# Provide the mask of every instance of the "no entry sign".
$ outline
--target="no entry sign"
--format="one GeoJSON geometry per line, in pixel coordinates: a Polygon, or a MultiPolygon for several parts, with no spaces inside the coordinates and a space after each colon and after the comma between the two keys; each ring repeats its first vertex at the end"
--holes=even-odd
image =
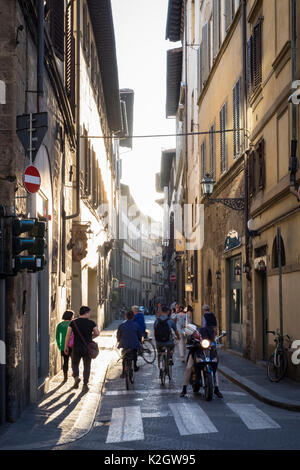
{"type": "Polygon", "coordinates": [[[30,165],[25,169],[24,174],[24,185],[26,190],[30,193],[35,193],[39,190],[41,182],[41,180],[39,172],[35,166],[31,165],[30,165]]]}
{"type": "Polygon", "coordinates": [[[120,282],[119,286],[120,288],[124,288],[125,286],[125,282],[121,281],[123,282],[120,282]]]}

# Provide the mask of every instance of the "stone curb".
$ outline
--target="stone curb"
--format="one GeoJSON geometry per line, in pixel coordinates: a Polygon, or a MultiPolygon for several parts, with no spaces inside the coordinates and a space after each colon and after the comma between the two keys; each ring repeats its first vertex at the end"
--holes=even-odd
{"type": "Polygon", "coordinates": [[[258,385],[254,382],[248,379],[241,377],[240,375],[228,368],[219,364],[218,371],[224,375],[228,379],[248,392],[253,396],[259,400],[269,405],[289,410],[290,411],[295,411],[300,412],[300,404],[296,404],[278,397],[269,392],[264,388],[258,385]]]}

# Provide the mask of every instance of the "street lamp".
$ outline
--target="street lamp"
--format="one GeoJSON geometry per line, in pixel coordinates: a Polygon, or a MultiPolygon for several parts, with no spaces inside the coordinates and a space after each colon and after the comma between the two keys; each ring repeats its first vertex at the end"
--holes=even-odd
{"type": "Polygon", "coordinates": [[[202,178],[202,182],[201,182],[203,194],[207,197],[209,204],[217,203],[221,203],[226,206],[234,210],[241,211],[245,210],[245,199],[244,197],[240,198],[212,198],[210,197],[213,191],[213,187],[215,182],[213,178],[208,173],[202,178]]]}

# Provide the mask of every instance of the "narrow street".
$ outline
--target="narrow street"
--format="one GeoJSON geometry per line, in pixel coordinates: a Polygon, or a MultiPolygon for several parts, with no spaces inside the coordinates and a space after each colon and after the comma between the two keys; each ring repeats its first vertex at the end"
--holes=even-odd
{"type": "MultiPolygon", "coordinates": [[[[158,376],[157,361],[153,364],[146,364],[141,357],[138,361],[140,369],[135,376],[134,389],[127,391],[124,380],[120,379],[121,363],[114,361],[107,375],[103,395],[91,431],[83,438],[69,445],[60,446],[53,449],[94,450],[105,450],[108,456],[110,451],[123,450],[203,450],[282,449],[299,449],[298,431],[300,422],[300,414],[267,405],[257,400],[220,374],[220,388],[223,394],[223,399],[214,397],[212,402],[206,402],[201,395],[194,395],[190,387],[188,398],[179,398],[185,365],[180,362],[176,350],[173,371],[173,380],[169,383],[167,378],[165,387],[161,386],[158,376]]],[[[146,317],[148,329],[153,325],[154,317],[146,317]]]]}

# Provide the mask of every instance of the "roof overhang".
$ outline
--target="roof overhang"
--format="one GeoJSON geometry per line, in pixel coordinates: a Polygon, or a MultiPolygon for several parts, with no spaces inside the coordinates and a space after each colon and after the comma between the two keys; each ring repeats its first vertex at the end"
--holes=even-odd
{"type": "Polygon", "coordinates": [[[166,105],[166,118],[175,117],[177,112],[180,94],[180,88],[182,73],[182,48],[175,48],[167,51],[167,82],[166,105]]]}
{"type": "Polygon", "coordinates": [[[115,39],[111,4],[111,0],[87,0],[97,49],[103,88],[108,124],[111,131],[116,132],[120,131],[122,128],[118,73],[115,39]]]}

